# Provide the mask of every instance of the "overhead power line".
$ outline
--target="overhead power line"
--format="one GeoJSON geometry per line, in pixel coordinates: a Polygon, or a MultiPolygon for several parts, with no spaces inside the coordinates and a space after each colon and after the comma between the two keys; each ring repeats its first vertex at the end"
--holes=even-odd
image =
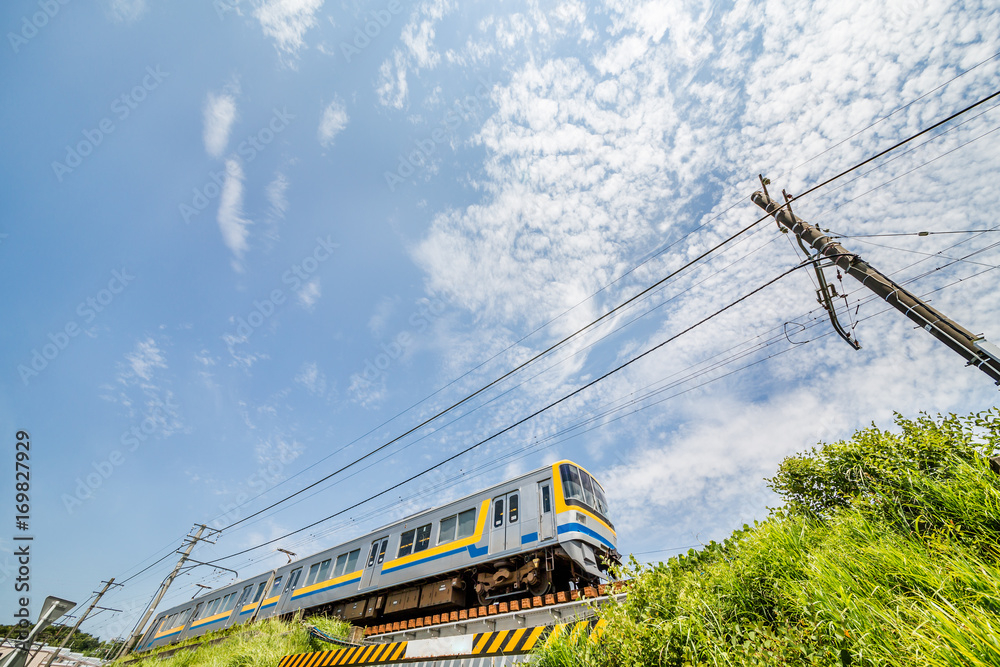
{"type": "MultiPolygon", "coordinates": [[[[223,530],[228,530],[281,504],[313,488],[381,451],[460,406],[589,329],[658,287],[742,235],[769,217],[765,215],[735,233],[670,273],[660,280],[616,306],[594,320],[541,351],[502,375],[395,437],[316,481],[238,520],[223,530]]],[[[883,150],[793,197],[790,201],[800,199],[924,135],[999,96],[999,90],[883,150]]]]}
{"type": "Polygon", "coordinates": [[[799,269],[812,264],[816,260],[809,260],[787,270],[713,313],[600,376],[506,427],[418,473],[335,513],[308,525],[252,547],[209,561],[212,564],[252,551],[308,529],[325,521],[340,515],[406,484],[453,460],[485,444],[564,402],[642,359],[689,332],[704,324],[799,269]]]}

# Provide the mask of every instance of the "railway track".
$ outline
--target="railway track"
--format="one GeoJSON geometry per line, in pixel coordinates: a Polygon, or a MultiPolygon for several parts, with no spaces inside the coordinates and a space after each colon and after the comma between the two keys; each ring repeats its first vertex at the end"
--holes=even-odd
{"type": "Polygon", "coordinates": [[[364,632],[366,638],[379,639],[396,635],[411,636],[441,636],[442,631],[463,627],[486,627],[502,618],[549,618],[558,623],[559,617],[551,614],[559,614],[579,603],[600,602],[615,593],[622,593],[627,582],[616,582],[586,588],[547,594],[542,596],[525,596],[498,603],[433,614],[421,614],[367,627],[364,632]]]}
{"type": "Polygon", "coordinates": [[[603,596],[595,589],[596,596],[587,596],[586,588],[576,599],[537,606],[512,610],[501,613],[498,604],[496,613],[453,621],[444,622],[376,634],[351,647],[333,647],[329,650],[288,655],[282,658],[277,667],[328,667],[332,665],[366,665],[373,667],[404,664],[416,667],[481,667],[524,663],[533,649],[542,645],[552,637],[565,632],[602,633],[604,622],[595,618],[596,608],[614,599],[622,600],[626,593],[606,589],[603,596]]]}

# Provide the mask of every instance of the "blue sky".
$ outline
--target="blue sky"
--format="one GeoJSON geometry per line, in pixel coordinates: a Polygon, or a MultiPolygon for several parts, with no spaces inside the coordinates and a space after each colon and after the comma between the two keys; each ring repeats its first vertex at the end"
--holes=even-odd
{"type": "MultiPolygon", "coordinates": [[[[81,601],[108,576],[123,579],[172,551],[195,522],[224,527],[375,447],[501,375],[759,217],[749,198],[761,173],[797,193],[998,89],[1000,10],[996,3],[682,2],[329,3],[322,0],[104,0],[94,3],[37,0],[4,4],[3,199],[0,246],[5,325],[0,331],[0,417],[12,456],[16,431],[31,432],[32,613],[46,594],[81,601]]],[[[893,413],[985,410],[997,400],[993,383],[927,336],[844,280],[861,352],[835,338],[817,308],[810,276],[801,271],[605,381],[432,474],[337,519],[225,564],[247,577],[284,561],[274,545],[304,554],[559,458],[576,459],[605,483],[624,550],[650,561],[727,534],[775,503],[762,480],[787,455],[869,424],[890,425],[893,413]]],[[[195,550],[194,558],[209,560],[287,533],[387,487],[516,421],[713,312],[796,263],[801,256],[771,223],[713,256],[572,343],[366,463],[195,550]]],[[[844,235],[995,228],[999,111],[988,104],[903,154],[894,154],[796,203],[797,214],[844,235]]],[[[844,243],[973,330],[1000,339],[995,233],[844,239],[844,243]]],[[[97,615],[84,629],[108,638],[128,631],[173,561],[172,556],[104,599],[124,613],[97,615]]],[[[222,585],[232,575],[202,567],[178,578],[164,605],[190,598],[197,584],[222,585]]],[[[12,529],[0,535],[0,609],[14,609],[12,529]]]]}

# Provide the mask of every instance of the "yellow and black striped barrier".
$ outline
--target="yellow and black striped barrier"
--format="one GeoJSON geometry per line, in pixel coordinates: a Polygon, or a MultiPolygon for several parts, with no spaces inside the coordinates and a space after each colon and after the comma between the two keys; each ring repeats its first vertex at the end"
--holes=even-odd
{"type": "Polygon", "coordinates": [[[537,646],[552,640],[568,632],[573,636],[588,632],[595,640],[602,633],[606,624],[604,620],[591,619],[567,624],[472,634],[453,637],[375,644],[325,651],[294,654],[283,657],[277,667],[325,667],[341,665],[379,665],[429,660],[433,658],[487,657],[515,655],[528,653],[537,646]]]}

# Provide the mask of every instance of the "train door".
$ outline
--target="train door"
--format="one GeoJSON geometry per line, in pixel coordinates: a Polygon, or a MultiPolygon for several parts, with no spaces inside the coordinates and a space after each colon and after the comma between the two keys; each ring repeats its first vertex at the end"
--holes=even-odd
{"type": "Polygon", "coordinates": [[[224,623],[223,628],[227,628],[240,622],[240,616],[243,606],[249,601],[248,599],[253,589],[253,584],[245,586],[240,595],[230,618],[224,623]]]}
{"type": "Polygon", "coordinates": [[[519,492],[515,491],[495,498],[492,507],[492,522],[490,540],[490,553],[497,553],[520,546],[520,513],[519,492]]]}
{"type": "Polygon", "coordinates": [[[291,571],[277,604],[277,614],[281,614],[288,608],[288,604],[292,594],[296,588],[303,569],[300,567],[291,571]]]}
{"type": "Polygon", "coordinates": [[[360,589],[366,589],[377,585],[382,565],[385,559],[388,543],[388,536],[384,536],[373,541],[368,556],[362,578],[360,589]]]}
{"type": "Polygon", "coordinates": [[[538,483],[539,494],[539,511],[538,538],[540,542],[550,539],[556,536],[555,515],[553,510],[552,493],[552,484],[550,478],[538,483]]]}

